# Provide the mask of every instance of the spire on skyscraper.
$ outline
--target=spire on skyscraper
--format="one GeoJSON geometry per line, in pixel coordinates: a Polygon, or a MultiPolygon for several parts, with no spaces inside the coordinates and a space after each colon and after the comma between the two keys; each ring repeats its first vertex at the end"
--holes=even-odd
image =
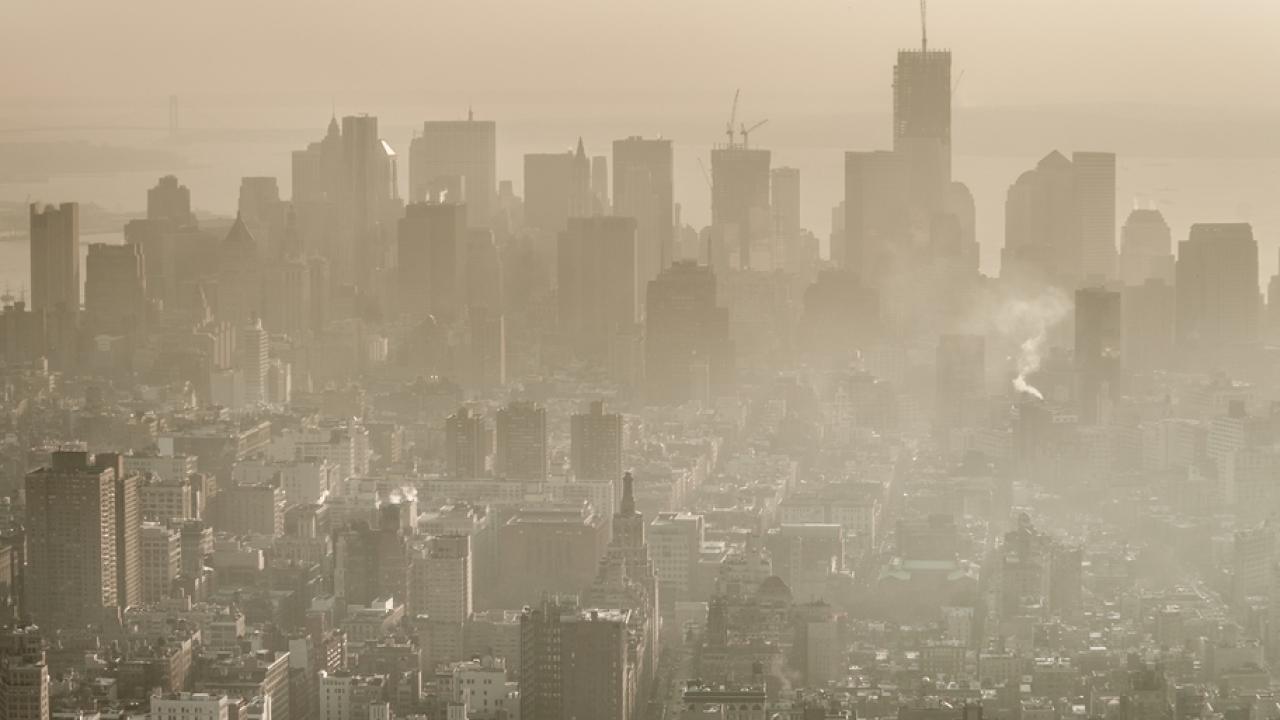
{"type": "Polygon", "coordinates": [[[624,474],[623,481],[623,496],[621,502],[619,515],[625,517],[633,517],[637,514],[635,505],[634,492],[634,480],[632,475],[629,471],[624,474]]]}

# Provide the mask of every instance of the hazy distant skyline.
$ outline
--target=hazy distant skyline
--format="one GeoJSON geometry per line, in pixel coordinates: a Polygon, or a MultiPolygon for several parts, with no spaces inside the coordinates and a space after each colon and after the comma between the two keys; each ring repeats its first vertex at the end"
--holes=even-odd
{"type": "MultiPolygon", "coordinates": [[[[608,3],[562,0],[534,3],[481,0],[441,5],[404,0],[357,3],[233,0],[207,4],[134,0],[123,6],[93,2],[15,0],[6,4],[4,30],[0,32],[0,64],[24,71],[7,75],[0,101],[109,97],[128,99],[182,93],[297,97],[332,96],[341,101],[381,94],[428,96],[463,103],[511,93],[634,91],[640,104],[665,94],[724,93],[735,87],[784,92],[811,107],[855,109],[882,101],[887,81],[885,64],[895,50],[919,43],[918,4],[912,0],[805,0],[793,4],[760,0],[624,0],[608,3]]],[[[1259,0],[1224,3],[1142,0],[934,0],[929,9],[931,46],[953,49],[956,73],[964,72],[958,100],[969,105],[1108,103],[1119,102],[1257,107],[1280,105],[1271,89],[1280,84],[1280,48],[1274,42],[1280,6],[1259,0]]]]}

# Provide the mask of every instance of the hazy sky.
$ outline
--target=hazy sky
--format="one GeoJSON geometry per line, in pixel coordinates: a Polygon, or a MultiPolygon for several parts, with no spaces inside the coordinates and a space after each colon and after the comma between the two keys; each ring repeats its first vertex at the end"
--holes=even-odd
{"type": "MultiPolygon", "coordinates": [[[[563,90],[587,93],[610,89],[696,94],[738,87],[796,93],[797,101],[843,107],[862,102],[882,104],[885,93],[886,59],[895,48],[918,43],[918,4],[912,0],[127,0],[5,0],[0,28],[0,66],[6,69],[0,100],[241,93],[253,96],[346,96],[379,93],[482,95],[493,92],[563,90]]],[[[970,105],[1117,102],[1247,106],[1280,104],[1280,4],[1269,0],[934,0],[929,10],[932,45],[952,48],[965,75],[960,95],[970,105]]]]}

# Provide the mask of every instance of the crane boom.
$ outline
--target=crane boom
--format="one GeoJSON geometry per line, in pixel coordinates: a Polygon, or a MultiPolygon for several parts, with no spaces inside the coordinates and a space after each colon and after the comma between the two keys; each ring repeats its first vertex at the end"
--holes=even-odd
{"type": "Polygon", "coordinates": [[[733,147],[734,143],[734,128],[740,93],[740,89],[736,89],[731,109],[731,113],[726,128],[726,133],[729,147],[733,147]]]}
{"type": "Polygon", "coordinates": [[[764,125],[770,120],[764,119],[748,127],[744,124],[740,126],[740,135],[742,136],[743,148],[749,147],[749,137],[750,133],[764,125]]]}

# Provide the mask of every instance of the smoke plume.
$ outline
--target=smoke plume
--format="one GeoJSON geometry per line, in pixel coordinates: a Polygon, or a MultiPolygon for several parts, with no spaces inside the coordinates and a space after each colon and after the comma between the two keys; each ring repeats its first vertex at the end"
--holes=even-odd
{"type": "Polygon", "coordinates": [[[1013,386],[1018,392],[1026,393],[1043,400],[1043,394],[1028,382],[1028,377],[1040,369],[1050,329],[1068,315],[1071,305],[1069,299],[1060,291],[1055,288],[1048,288],[1032,299],[1019,298],[1007,300],[1000,308],[996,316],[998,328],[1007,337],[1016,340],[1020,339],[1016,361],[1017,375],[1013,381],[1013,386]]]}

